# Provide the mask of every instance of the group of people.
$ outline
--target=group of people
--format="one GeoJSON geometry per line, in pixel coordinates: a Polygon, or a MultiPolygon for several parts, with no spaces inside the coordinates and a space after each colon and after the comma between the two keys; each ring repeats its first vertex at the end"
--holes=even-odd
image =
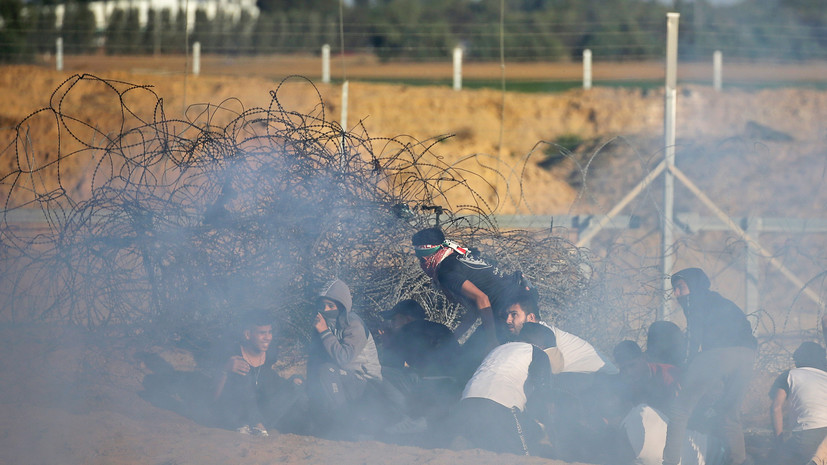
{"type": "MultiPolygon", "coordinates": [[[[476,447],[494,451],[581,461],[662,465],[749,464],[740,417],[741,404],[752,375],[757,343],[747,318],[737,305],[710,289],[710,280],[700,268],[690,268],[671,275],[674,294],[687,319],[686,332],[667,320],[655,322],[648,329],[645,352],[634,340],[618,342],[610,359],[583,339],[541,320],[536,288],[520,273],[505,274],[433,227],[415,233],[411,241],[421,266],[439,290],[466,309],[455,331],[430,319],[419,302],[407,298],[381,314],[387,324],[373,333],[355,311],[349,286],[338,278],[326,284],[318,293],[306,374],[285,379],[275,373],[271,357],[272,325],[267,312],[252,312],[244,323],[242,339],[225,359],[215,383],[214,404],[219,424],[245,434],[268,436],[273,430],[341,439],[369,438],[434,447],[476,447]]],[[[795,354],[796,367],[780,377],[773,386],[771,415],[784,463],[796,464],[818,459],[817,449],[827,433],[827,359],[820,345],[806,342],[795,354]],[[792,435],[784,432],[785,404],[797,414],[792,435]]]]}

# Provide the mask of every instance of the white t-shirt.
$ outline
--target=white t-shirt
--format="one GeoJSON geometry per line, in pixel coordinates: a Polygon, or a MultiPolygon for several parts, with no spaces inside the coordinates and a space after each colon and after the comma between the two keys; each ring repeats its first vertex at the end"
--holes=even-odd
{"type": "MultiPolygon", "coordinates": [[[[632,409],[622,421],[621,426],[625,429],[628,440],[636,456],[635,465],[661,465],[666,438],[667,424],[667,418],[660,412],[645,404],[640,404],[632,409]]],[[[681,451],[681,465],[706,465],[708,439],[706,435],[688,429],[681,451]]]]}
{"type": "Polygon", "coordinates": [[[799,431],[827,427],[827,372],[816,368],[803,367],[791,369],[787,377],[787,382],[789,387],[787,401],[796,423],[792,430],[799,431]]]}
{"type": "Polygon", "coordinates": [[[527,400],[524,388],[533,354],[533,345],[522,342],[510,342],[496,347],[487,355],[466,385],[461,398],[483,398],[491,400],[509,408],[516,407],[523,411],[527,400]]]}
{"type": "Polygon", "coordinates": [[[593,373],[598,372],[608,374],[616,374],[620,371],[611,362],[608,358],[598,351],[589,343],[577,336],[567,332],[555,326],[545,323],[541,323],[553,330],[555,335],[557,346],[563,356],[564,366],[562,372],[579,373],[593,373]]]}

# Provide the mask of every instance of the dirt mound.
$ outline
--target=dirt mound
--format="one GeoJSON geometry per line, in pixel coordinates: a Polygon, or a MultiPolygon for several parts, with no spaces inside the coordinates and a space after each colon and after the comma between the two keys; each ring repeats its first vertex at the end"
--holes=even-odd
{"type": "MultiPolygon", "coordinates": [[[[471,186],[499,213],[528,213],[541,214],[590,211],[616,200],[618,193],[636,183],[662,153],[663,94],[659,91],[619,88],[597,88],[554,94],[504,94],[490,89],[456,91],[443,87],[419,87],[351,82],[349,88],[347,123],[351,131],[366,131],[371,138],[409,136],[430,148],[431,155],[483,176],[471,186]],[[547,169],[544,163],[552,156],[571,157],[565,140],[591,141],[581,146],[577,164],[569,166],[567,173],[547,169]],[[602,173],[625,178],[602,194],[603,178],[589,186],[581,185],[602,166],[602,173]],[[609,149],[625,144],[626,157],[609,149]],[[582,187],[592,188],[585,196],[582,187]]],[[[767,166],[778,161],[778,154],[794,159],[787,166],[804,166],[820,155],[816,145],[823,136],[823,109],[827,107],[827,92],[792,89],[719,92],[703,87],[682,88],[678,101],[678,162],[698,156],[701,151],[715,153],[715,173],[742,172],[739,157],[748,157],[751,164],[767,166]],[[783,141],[769,136],[783,134],[783,141]]],[[[218,105],[237,113],[252,107],[266,107],[271,104],[271,92],[278,90],[278,104],[301,113],[318,111],[323,101],[326,119],[341,120],[341,86],[313,85],[299,78],[281,83],[262,78],[133,74],[112,71],[101,77],[146,85],[162,99],[166,119],[191,118],[218,105]]],[[[121,105],[106,98],[97,85],[76,86],[68,95],[52,93],[70,75],[38,67],[10,66],[0,69],[0,93],[6,104],[1,114],[6,124],[0,134],[5,147],[13,137],[12,124],[40,108],[50,106],[89,124],[105,126],[109,120],[117,120],[121,105]]],[[[22,128],[33,144],[29,151],[41,151],[40,163],[53,161],[57,153],[55,125],[40,121],[22,128]]],[[[60,167],[63,179],[83,179],[89,167],[69,161],[60,167]]],[[[8,149],[0,162],[0,170],[7,173],[24,155],[22,146],[17,157],[9,156],[8,149]]],[[[154,101],[127,102],[143,115],[153,115],[154,101]]],[[[374,150],[382,152],[379,140],[374,150]]],[[[83,182],[68,183],[79,187],[83,182]]]]}

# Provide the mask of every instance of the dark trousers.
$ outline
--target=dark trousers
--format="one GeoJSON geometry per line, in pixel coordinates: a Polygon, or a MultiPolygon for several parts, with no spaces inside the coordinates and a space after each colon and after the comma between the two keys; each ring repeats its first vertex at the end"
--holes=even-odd
{"type": "Polygon", "coordinates": [[[808,463],[814,455],[818,447],[827,435],[827,427],[791,432],[789,437],[781,445],[777,452],[778,456],[776,463],[794,465],[804,465],[808,463]]]}
{"type": "Polygon", "coordinates": [[[534,422],[529,420],[525,414],[517,409],[513,410],[488,399],[480,398],[464,398],[460,403],[456,412],[455,423],[457,434],[464,437],[476,447],[500,453],[508,453],[520,455],[529,455],[532,449],[532,445],[537,443],[540,433],[538,425],[534,422]]]}
{"type": "Polygon", "coordinates": [[[254,425],[261,424],[269,429],[273,428],[281,432],[302,432],[306,429],[307,401],[303,386],[282,378],[271,370],[263,369],[257,378],[254,374],[242,375],[229,373],[222,394],[216,402],[216,413],[219,425],[232,430],[245,425],[254,425]]]}
{"type": "Polygon", "coordinates": [[[362,401],[368,386],[368,381],[359,375],[341,368],[331,363],[323,363],[312,367],[308,370],[307,389],[311,414],[314,426],[314,432],[326,436],[332,434],[336,438],[338,433],[347,433],[349,428],[354,425],[357,414],[362,407],[362,401]]]}
{"type": "Polygon", "coordinates": [[[382,393],[388,401],[390,408],[401,415],[406,415],[412,418],[433,418],[444,417],[450,408],[458,402],[463,388],[454,377],[442,376],[421,376],[412,370],[385,367],[382,372],[383,376],[382,393]]]}
{"type": "Polygon", "coordinates": [[[690,363],[684,375],[679,394],[670,404],[667,410],[668,423],[666,441],[663,454],[663,465],[677,465],[680,460],[681,447],[685,437],[689,418],[703,396],[711,389],[723,386],[723,390],[715,402],[716,414],[716,429],[727,447],[731,464],[738,465],[746,460],[745,445],[740,411],[745,391],[752,376],[755,356],[755,350],[743,347],[731,347],[706,350],[698,354],[690,363]]]}

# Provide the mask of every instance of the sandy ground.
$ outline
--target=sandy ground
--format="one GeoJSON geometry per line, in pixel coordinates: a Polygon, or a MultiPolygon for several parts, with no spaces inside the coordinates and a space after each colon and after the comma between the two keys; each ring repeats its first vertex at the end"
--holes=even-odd
{"type": "MultiPolygon", "coordinates": [[[[348,443],[286,434],[261,440],[207,427],[176,411],[188,393],[173,391],[171,403],[151,402],[141,396],[151,369],[135,355],[143,347],[106,345],[103,353],[82,336],[54,338],[33,328],[6,328],[0,342],[2,373],[0,387],[0,464],[253,464],[276,463],[307,464],[338,463],[457,464],[546,463],[550,461],[499,455],[481,451],[428,450],[374,442],[348,443]]],[[[453,92],[450,88],[397,86],[356,82],[350,84],[348,127],[361,123],[372,137],[394,137],[403,133],[423,141],[449,133],[456,136],[438,145],[438,154],[448,162],[467,163],[471,170],[484,171],[480,159],[505,174],[495,182],[474,186],[497,205],[499,213],[523,212],[542,213],[605,211],[659,159],[660,151],[629,143],[632,149],[608,151],[591,168],[587,192],[571,180],[572,167],[565,164],[547,170],[541,164],[551,143],[573,135],[598,147],[611,141],[658,140],[662,137],[663,93],[615,88],[570,91],[560,94],[503,94],[490,90],[453,92]]],[[[697,174],[700,182],[733,215],[750,213],[779,214],[796,205],[800,212],[823,212],[824,145],[827,93],[800,89],[716,92],[708,87],[682,87],[679,96],[679,145],[690,147],[688,169],[706,167],[697,174]],[[726,164],[717,159],[723,146],[730,155],[726,164]],[[774,179],[794,180],[766,189],[767,183],[774,179]]],[[[116,60],[73,61],[63,73],[36,66],[0,66],[0,123],[3,152],[0,170],[4,174],[21,160],[8,145],[14,125],[34,111],[49,105],[53,90],[76,72],[92,72],[107,78],[152,85],[171,118],[181,116],[189,105],[208,102],[234,108],[268,106],[271,92],[285,74],[302,73],[300,66],[284,64],[284,74],[260,69],[257,75],[226,57],[203,64],[204,69],[225,66],[228,74],[184,78],[173,66],[168,72],[150,60],[115,69],[116,60]]],[[[65,111],[104,126],[116,108],[92,84],[62,102],[65,111]]],[[[770,374],[766,374],[745,407],[750,430],[766,430],[766,384],[770,374]]],[[[28,127],[40,163],[55,159],[57,138],[48,125],[28,127]]],[[[315,89],[290,81],[279,95],[280,103],[300,109],[316,104],[315,89]]],[[[331,118],[339,121],[342,107],[340,86],[316,84],[331,118]]],[[[63,182],[81,196],[89,175],[84,166],[63,165],[63,182]]],[[[173,364],[183,378],[194,369],[185,353],[173,364]]],[[[349,63],[349,76],[355,77],[376,63],[349,63]]],[[[140,112],[153,112],[153,101],[137,101],[140,112]]],[[[761,435],[750,435],[753,451],[761,435]]],[[[171,348],[157,349],[168,356],[171,348]]]]}
{"type": "Polygon", "coordinates": [[[272,437],[259,438],[206,426],[192,408],[205,385],[203,375],[195,370],[191,355],[184,351],[157,347],[142,352],[126,341],[93,342],[87,337],[63,333],[56,336],[43,328],[3,328],[0,392],[0,464],[122,465],[145,464],[171,465],[206,464],[337,464],[350,465],[383,463],[449,465],[519,463],[530,464],[555,463],[539,458],[528,458],[476,450],[425,449],[366,440],[359,442],[333,441],[271,431],[272,437]],[[160,360],[169,363],[169,371],[159,368],[160,360]],[[48,332],[52,337],[42,339],[48,332]]]}
{"type": "MultiPolygon", "coordinates": [[[[252,437],[205,425],[198,399],[209,386],[187,351],[156,346],[140,348],[132,341],[95,339],[82,334],[58,333],[49,329],[19,326],[1,328],[0,391],[0,464],[121,465],[153,464],[162,465],[188,465],[339,464],[343,465],[396,464],[462,465],[537,464],[560,465],[572,462],[494,453],[478,449],[434,449],[397,445],[367,439],[359,441],[332,441],[309,436],[272,432],[269,438],[252,437]]],[[[753,428],[747,434],[748,447],[759,465],[766,446],[766,434],[753,428]]]]}

